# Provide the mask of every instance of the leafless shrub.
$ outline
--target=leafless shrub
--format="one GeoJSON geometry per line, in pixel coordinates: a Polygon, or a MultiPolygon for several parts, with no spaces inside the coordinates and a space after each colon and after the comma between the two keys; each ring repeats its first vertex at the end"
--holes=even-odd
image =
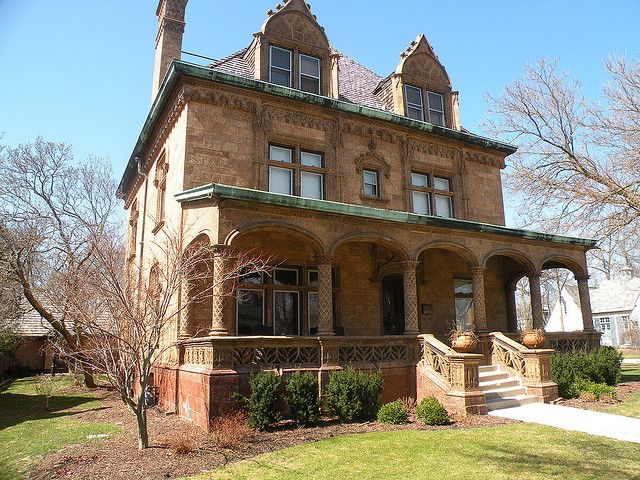
{"type": "Polygon", "coordinates": [[[235,413],[215,418],[211,424],[211,436],[213,444],[218,448],[223,449],[236,449],[246,443],[253,434],[253,430],[248,426],[246,414],[240,411],[235,413]]]}
{"type": "Polygon", "coordinates": [[[409,414],[413,414],[415,412],[415,408],[417,404],[416,400],[412,397],[403,397],[399,399],[399,400],[402,405],[406,410],[409,414]]]}
{"type": "Polygon", "coordinates": [[[177,432],[175,437],[169,442],[170,449],[177,455],[188,455],[198,450],[198,444],[197,435],[190,429],[186,429],[177,432]]]}

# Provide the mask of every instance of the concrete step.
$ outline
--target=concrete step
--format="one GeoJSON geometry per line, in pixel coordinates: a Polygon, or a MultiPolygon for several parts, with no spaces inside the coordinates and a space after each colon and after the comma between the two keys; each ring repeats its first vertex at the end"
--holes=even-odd
{"type": "Polygon", "coordinates": [[[491,399],[487,398],[486,404],[489,411],[491,411],[506,408],[510,408],[533,403],[539,403],[539,399],[537,397],[524,394],[512,397],[495,399],[491,399]]]}
{"type": "Polygon", "coordinates": [[[506,388],[518,386],[520,385],[520,381],[514,377],[507,377],[509,378],[498,380],[480,381],[479,385],[481,390],[489,389],[502,388],[506,388]]]}
{"type": "Polygon", "coordinates": [[[509,379],[510,377],[508,373],[503,371],[491,371],[487,372],[479,372],[479,381],[484,383],[486,382],[490,382],[509,379]]]}
{"type": "Polygon", "coordinates": [[[485,397],[488,401],[492,399],[503,399],[520,396],[522,395],[526,395],[526,389],[522,386],[515,386],[517,387],[491,389],[483,390],[485,397]]]}
{"type": "Polygon", "coordinates": [[[478,368],[480,373],[493,372],[494,372],[499,370],[499,366],[495,365],[480,365],[478,368]]]}

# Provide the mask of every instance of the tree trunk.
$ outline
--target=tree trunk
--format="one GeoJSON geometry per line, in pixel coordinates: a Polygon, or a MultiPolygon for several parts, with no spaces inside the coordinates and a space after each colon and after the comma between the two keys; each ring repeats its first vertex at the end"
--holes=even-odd
{"type": "Polygon", "coordinates": [[[95,382],[95,378],[92,372],[91,372],[87,370],[83,370],[83,380],[85,387],[92,389],[98,388],[97,387],[97,383],[95,382]]]}
{"type": "Polygon", "coordinates": [[[145,406],[140,405],[138,409],[136,409],[136,414],[138,430],[138,445],[140,450],[148,448],[149,443],[148,439],[147,422],[147,415],[145,406]]]}

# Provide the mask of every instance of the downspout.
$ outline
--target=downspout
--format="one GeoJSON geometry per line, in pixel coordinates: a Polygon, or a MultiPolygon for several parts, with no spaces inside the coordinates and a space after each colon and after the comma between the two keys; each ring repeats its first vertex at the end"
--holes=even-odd
{"type": "Polygon", "coordinates": [[[137,299],[137,303],[139,304],[142,285],[143,266],[144,248],[145,227],[146,219],[147,196],[148,190],[148,176],[144,171],[142,167],[142,161],[141,157],[136,157],[137,169],[138,175],[144,177],[144,192],[142,213],[141,230],[140,241],[139,239],[140,249],[138,278],[137,299]]]}

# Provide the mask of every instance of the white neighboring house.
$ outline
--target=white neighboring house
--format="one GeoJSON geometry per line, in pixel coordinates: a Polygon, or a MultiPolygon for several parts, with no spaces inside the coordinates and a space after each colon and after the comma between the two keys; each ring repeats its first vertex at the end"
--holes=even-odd
{"type": "MultiPolygon", "coordinates": [[[[602,333],[601,344],[616,347],[628,345],[628,336],[624,333],[634,326],[640,330],[640,277],[633,277],[629,268],[625,268],[619,278],[604,281],[596,288],[590,288],[591,304],[595,329],[602,333]]],[[[560,300],[554,307],[545,328],[547,332],[577,331],[582,330],[582,320],[577,286],[571,285],[565,285],[561,292],[560,300]]]]}

